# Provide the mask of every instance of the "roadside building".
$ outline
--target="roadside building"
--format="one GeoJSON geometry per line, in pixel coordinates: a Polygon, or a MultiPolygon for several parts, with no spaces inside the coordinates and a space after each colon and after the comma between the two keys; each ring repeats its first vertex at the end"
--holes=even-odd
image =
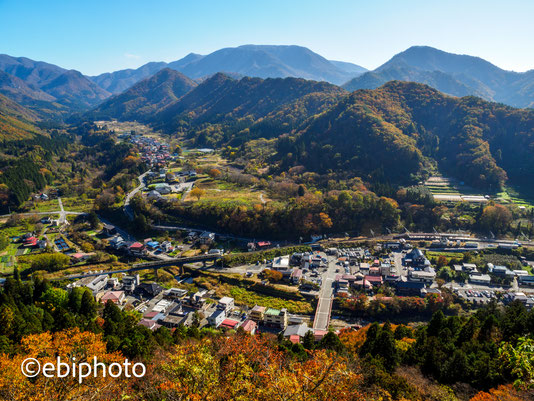
{"type": "Polygon", "coordinates": [[[138,274],[134,275],[136,276],[124,276],[122,279],[122,289],[125,291],[129,292],[133,292],[135,289],[140,283],[140,278],[138,274]]]}
{"type": "Polygon", "coordinates": [[[425,287],[425,282],[407,281],[398,281],[396,284],[396,291],[397,295],[404,296],[420,296],[422,291],[425,287]]]}
{"type": "Polygon", "coordinates": [[[264,317],[264,324],[269,327],[277,327],[283,329],[287,328],[288,318],[288,314],[286,309],[284,308],[280,310],[272,308],[268,308],[265,312],[264,317]]]}
{"type": "Polygon", "coordinates": [[[200,234],[198,238],[200,244],[203,244],[208,245],[214,242],[215,240],[215,233],[205,231],[200,234]]]}
{"type": "Polygon", "coordinates": [[[243,322],[243,323],[240,327],[246,332],[252,335],[254,335],[256,331],[257,327],[257,323],[255,321],[248,319],[243,322]]]}
{"type": "Polygon", "coordinates": [[[129,253],[135,256],[144,256],[146,253],[146,249],[145,245],[139,242],[135,242],[129,246],[129,253]]]}
{"type": "Polygon", "coordinates": [[[117,234],[117,231],[115,226],[110,224],[104,224],[103,229],[103,233],[109,237],[114,235],[117,234]]]}
{"type": "Polygon", "coordinates": [[[284,338],[288,339],[292,336],[297,336],[299,342],[307,333],[311,331],[313,334],[313,329],[309,327],[306,323],[302,323],[300,324],[287,326],[283,334],[284,338]]]}
{"type": "Polygon", "coordinates": [[[270,267],[274,270],[280,271],[284,271],[289,269],[289,255],[285,255],[287,256],[282,256],[274,258],[270,267]]]}
{"type": "Polygon", "coordinates": [[[301,269],[295,268],[292,272],[290,277],[291,281],[292,284],[297,285],[299,284],[302,279],[302,274],[303,274],[301,269]]]}
{"type": "Polygon", "coordinates": [[[141,321],[137,324],[145,327],[152,331],[158,330],[157,329],[162,326],[160,325],[155,321],[150,319],[145,319],[141,319],[141,321]]]}
{"type": "Polygon", "coordinates": [[[239,327],[239,322],[233,319],[225,318],[221,323],[219,327],[235,330],[236,329],[239,327]]]}
{"type": "Polygon", "coordinates": [[[187,290],[183,289],[175,288],[171,288],[167,290],[166,290],[164,294],[165,297],[172,300],[183,299],[187,294],[187,290]]]}
{"type": "Polygon", "coordinates": [[[469,281],[473,283],[487,285],[491,283],[491,277],[487,274],[470,274],[469,279],[469,281]]]}
{"type": "Polygon", "coordinates": [[[366,275],[363,280],[371,284],[373,288],[381,286],[383,284],[383,280],[382,276],[378,275],[379,276],[371,275],[366,275]]]}

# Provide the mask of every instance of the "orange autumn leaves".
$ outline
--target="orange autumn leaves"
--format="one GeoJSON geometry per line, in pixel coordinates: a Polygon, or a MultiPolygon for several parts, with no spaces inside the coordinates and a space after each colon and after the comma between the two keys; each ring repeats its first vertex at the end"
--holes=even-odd
{"type": "Polygon", "coordinates": [[[25,377],[21,371],[21,364],[27,358],[36,358],[42,366],[47,362],[55,363],[58,356],[64,361],[69,361],[73,357],[79,362],[89,360],[96,356],[99,361],[107,364],[115,362],[122,363],[125,358],[119,353],[108,353],[101,336],[90,332],[81,332],[76,329],[51,334],[45,333],[26,336],[22,340],[19,353],[13,356],[4,354],[0,355],[0,399],[12,401],[40,401],[81,399],[110,400],[119,399],[124,390],[124,384],[121,379],[98,377],[88,377],[79,385],[78,379],[70,375],[64,378],[47,378],[41,375],[31,379],[25,377]]]}

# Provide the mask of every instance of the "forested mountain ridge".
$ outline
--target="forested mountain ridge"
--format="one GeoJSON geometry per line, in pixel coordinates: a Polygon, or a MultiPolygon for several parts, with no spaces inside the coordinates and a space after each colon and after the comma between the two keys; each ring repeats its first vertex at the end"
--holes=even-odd
{"type": "Polygon", "coordinates": [[[184,135],[198,146],[237,146],[257,138],[276,138],[278,152],[270,161],[271,169],[287,169],[300,165],[321,174],[333,171],[359,176],[368,182],[388,182],[394,185],[416,183],[437,169],[471,185],[491,192],[499,190],[508,180],[518,185],[534,178],[534,111],[516,109],[470,96],[459,98],[448,96],[423,84],[392,81],[375,90],[360,90],[349,94],[339,87],[326,83],[293,78],[260,79],[247,77],[237,80],[219,72],[196,87],[191,80],[187,89],[195,87],[180,97],[173,98],[171,89],[177,79],[182,85],[184,76],[167,68],[124,93],[109,100],[95,110],[92,115],[109,118],[142,120],[167,133],[184,135]]]}
{"type": "Polygon", "coordinates": [[[231,139],[244,130],[262,130],[261,125],[272,123],[271,133],[264,132],[269,136],[275,136],[292,129],[305,119],[325,109],[335,101],[347,93],[339,87],[325,82],[318,82],[295,78],[270,78],[265,80],[258,78],[244,78],[237,80],[220,73],[208,79],[180,99],[170,104],[155,115],[151,121],[156,127],[170,134],[179,131],[202,136],[207,144],[220,144],[231,139]],[[210,129],[202,131],[206,126],[210,129]]]}
{"type": "Polygon", "coordinates": [[[534,107],[534,70],[521,73],[504,70],[478,57],[448,53],[428,46],[414,46],[396,55],[375,70],[362,74],[342,86],[349,91],[360,89],[374,89],[391,80],[413,81],[429,85],[442,92],[457,96],[475,95],[491,101],[501,102],[516,107],[534,107]]]}
{"type": "Polygon", "coordinates": [[[456,98],[445,95],[425,85],[395,81],[374,90],[359,90],[346,97],[326,112],[316,117],[295,135],[279,138],[278,157],[286,167],[301,164],[314,171],[323,172],[329,170],[352,171],[370,180],[400,182],[424,176],[429,166],[436,163],[439,168],[477,187],[495,191],[509,179],[516,183],[524,183],[534,179],[534,111],[517,109],[473,97],[456,98]]]}
{"type": "Polygon", "coordinates": [[[87,114],[96,119],[107,118],[116,118],[122,120],[135,120],[142,121],[166,106],[184,95],[198,85],[195,82],[178,72],[168,68],[164,68],[152,76],[136,84],[126,91],[107,100],[89,113],[87,114]]]}

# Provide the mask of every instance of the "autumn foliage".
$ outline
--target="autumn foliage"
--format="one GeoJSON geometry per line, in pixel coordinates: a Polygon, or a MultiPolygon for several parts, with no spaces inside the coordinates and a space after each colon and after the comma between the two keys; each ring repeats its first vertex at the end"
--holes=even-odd
{"type": "Polygon", "coordinates": [[[28,358],[36,358],[42,366],[48,362],[55,364],[59,356],[63,362],[74,359],[79,362],[91,361],[95,355],[99,361],[108,364],[115,362],[123,363],[125,358],[119,353],[107,353],[106,344],[100,335],[89,332],[80,332],[77,328],[52,334],[47,332],[23,337],[20,348],[21,352],[13,356],[0,354],[0,399],[12,401],[37,401],[86,399],[101,400],[120,400],[128,385],[120,378],[88,376],[80,385],[77,378],[70,375],[64,378],[49,378],[39,375],[31,380],[21,373],[21,363],[28,358]]]}
{"type": "Polygon", "coordinates": [[[185,400],[291,400],[299,401],[318,400],[345,400],[364,399],[359,390],[361,378],[344,358],[325,351],[309,351],[309,357],[303,362],[290,357],[279,350],[265,338],[245,335],[237,335],[227,338],[205,339],[199,342],[182,344],[166,356],[153,372],[151,396],[156,399],[185,400]]]}

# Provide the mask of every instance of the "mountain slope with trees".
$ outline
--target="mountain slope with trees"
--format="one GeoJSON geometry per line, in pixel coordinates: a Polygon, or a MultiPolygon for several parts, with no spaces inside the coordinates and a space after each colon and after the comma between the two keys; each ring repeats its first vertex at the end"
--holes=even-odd
{"type": "Polygon", "coordinates": [[[165,68],[152,76],[136,84],[132,87],[124,92],[107,100],[88,114],[95,119],[110,118],[116,118],[122,120],[137,120],[142,121],[166,106],[175,101],[197,86],[197,84],[182,74],[169,68],[165,68]]]}
{"type": "Polygon", "coordinates": [[[55,65],[22,57],[17,58],[6,55],[0,55],[0,92],[34,111],[44,117],[50,118],[66,115],[73,112],[87,109],[95,106],[111,94],[103,89],[76,70],[67,70],[55,65]]]}
{"type": "Polygon", "coordinates": [[[208,79],[180,99],[169,105],[156,114],[151,121],[157,127],[169,133],[182,132],[196,137],[197,144],[215,145],[230,141],[239,135],[249,139],[260,134],[247,135],[251,131],[263,131],[269,136],[275,136],[293,128],[310,116],[323,110],[346,94],[343,89],[325,82],[317,82],[294,78],[279,79],[242,78],[238,81],[224,74],[219,73],[208,79]]]}
{"type": "Polygon", "coordinates": [[[33,112],[23,107],[0,94],[0,139],[5,140],[13,140],[29,138],[40,132],[40,131],[35,125],[37,117],[33,112]]]}
{"type": "Polygon", "coordinates": [[[395,81],[375,90],[359,90],[346,97],[328,111],[317,117],[295,135],[280,138],[278,145],[278,157],[283,166],[303,165],[313,171],[324,172],[331,170],[354,172],[370,180],[399,182],[413,181],[428,174],[428,168],[435,164],[441,169],[477,187],[496,191],[509,179],[515,183],[527,183],[534,178],[534,111],[523,110],[485,101],[474,97],[455,98],[447,96],[425,85],[395,81]]]}

